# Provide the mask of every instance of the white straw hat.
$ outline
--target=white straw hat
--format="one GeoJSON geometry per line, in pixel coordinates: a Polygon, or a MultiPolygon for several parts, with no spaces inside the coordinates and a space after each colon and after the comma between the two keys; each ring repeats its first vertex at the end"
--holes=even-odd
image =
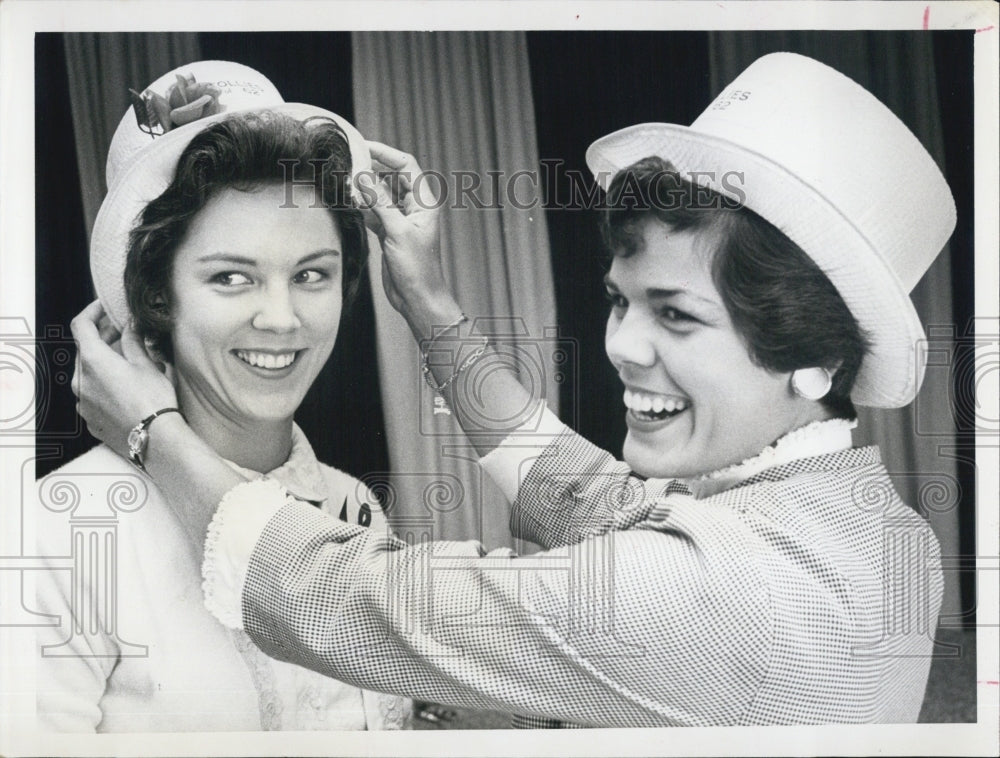
{"type": "Polygon", "coordinates": [[[851,399],[862,406],[899,407],[913,401],[923,379],[925,346],[924,331],[908,295],[943,247],[955,226],[955,203],[937,164],[905,125],[869,92],[844,75],[806,56],[777,52],[754,61],[690,126],[654,123],[631,126],[596,140],[587,151],[587,164],[605,190],[617,171],[643,158],[657,155],[671,162],[684,177],[743,203],[797,243],[828,276],[871,341],[871,351],[862,362],[851,399]]]}
{"type": "Polygon", "coordinates": [[[91,270],[97,294],[114,325],[120,329],[129,319],[123,279],[129,234],[146,205],[163,193],[173,179],[178,158],[194,136],[210,125],[238,112],[266,110],[289,115],[299,120],[317,116],[333,119],[347,135],[352,159],[352,175],[371,169],[370,155],[364,139],[354,126],[336,114],[316,106],[285,102],[273,84],[259,72],[241,64],[224,61],[199,61],[182,66],[160,77],[140,94],[133,93],[134,107],[127,111],[118,125],[110,146],[106,172],[108,191],[99,211],[92,233],[90,250],[91,270]]]}

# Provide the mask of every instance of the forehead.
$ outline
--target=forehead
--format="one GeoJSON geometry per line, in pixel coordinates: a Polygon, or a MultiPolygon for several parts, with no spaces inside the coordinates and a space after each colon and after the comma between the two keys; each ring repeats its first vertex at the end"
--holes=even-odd
{"type": "Polygon", "coordinates": [[[616,285],[637,288],[688,289],[701,296],[717,296],[712,276],[712,263],[721,238],[721,232],[715,227],[696,230],[675,231],[664,223],[654,218],[642,220],[636,230],[638,237],[635,251],[628,255],[616,255],[612,258],[609,277],[616,285]]]}
{"type": "Polygon", "coordinates": [[[340,232],[333,214],[318,202],[318,194],[312,186],[293,186],[280,183],[272,183],[252,190],[225,188],[216,193],[194,217],[177,251],[178,259],[205,253],[226,252],[270,260],[293,258],[322,249],[340,250],[340,232]]]}

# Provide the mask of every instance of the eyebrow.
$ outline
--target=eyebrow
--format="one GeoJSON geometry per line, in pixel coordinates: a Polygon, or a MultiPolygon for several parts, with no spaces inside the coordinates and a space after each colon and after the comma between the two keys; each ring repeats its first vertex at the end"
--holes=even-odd
{"type": "MultiPolygon", "coordinates": [[[[685,289],[671,288],[648,288],[644,291],[649,299],[666,299],[681,296],[686,296],[706,303],[712,305],[718,305],[715,301],[685,289]]],[[[604,277],[604,283],[606,287],[613,289],[617,291],[619,288],[608,273],[604,277]]]]}
{"type": "MultiPolygon", "coordinates": [[[[197,258],[197,262],[202,263],[222,262],[248,266],[254,266],[258,264],[255,259],[231,253],[221,252],[216,252],[197,258]]],[[[296,262],[296,265],[302,265],[327,256],[340,257],[341,253],[338,249],[321,249],[308,254],[304,256],[296,262]]]]}

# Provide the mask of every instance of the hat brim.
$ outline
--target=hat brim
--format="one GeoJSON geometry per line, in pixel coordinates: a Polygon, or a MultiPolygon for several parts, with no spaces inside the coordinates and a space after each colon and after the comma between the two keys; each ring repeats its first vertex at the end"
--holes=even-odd
{"type": "MultiPolygon", "coordinates": [[[[91,271],[96,293],[113,324],[120,330],[129,321],[130,313],[125,295],[123,277],[130,233],[148,203],[160,196],[173,179],[177,161],[193,137],[212,124],[226,119],[235,114],[254,111],[241,110],[216,114],[177,128],[151,140],[149,145],[136,154],[108,192],[97,215],[91,236],[90,253],[91,271]]],[[[331,118],[342,128],[348,139],[352,160],[352,176],[371,169],[370,154],[364,139],[354,126],[338,115],[319,107],[296,103],[281,103],[254,110],[274,112],[289,115],[301,121],[313,117],[331,118]]]]}
{"type": "Polygon", "coordinates": [[[831,280],[869,340],[870,348],[862,363],[850,398],[858,405],[889,408],[905,406],[917,395],[923,375],[925,343],[924,331],[906,288],[864,234],[817,190],[775,162],[734,142],[681,125],[652,123],[632,126],[603,137],[592,144],[585,155],[589,168],[605,191],[616,172],[648,156],[659,156],[670,162],[683,176],[743,204],[774,225],[804,250],[831,280]]]}

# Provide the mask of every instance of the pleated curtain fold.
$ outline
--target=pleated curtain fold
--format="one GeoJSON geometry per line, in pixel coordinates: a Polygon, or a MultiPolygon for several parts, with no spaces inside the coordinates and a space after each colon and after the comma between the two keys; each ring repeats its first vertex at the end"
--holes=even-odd
{"type": "MultiPolygon", "coordinates": [[[[462,32],[454,33],[353,33],[354,118],[363,135],[413,153],[422,167],[443,176],[434,187],[443,198],[442,255],[446,276],[470,319],[490,317],[483,327],[503,323],[504,342],[537,358],[538,372],[524,380],[540,383],[553,411],[558,395],[553,362],[555,303],[545,215],[536,195],[539,183],[516,172],[537,171],[539,164],[525,34],[519,32],[462,32]],[[489,207],[477,208],[471,193],[460,199],[459,188],[483,181],[475,197],[489,207]],[[494,185],[502,188],[498,199],[492,191],[494,185]],[[488,173],[498,171],[499,185],[488,173]],[[512,202],[505,189],[516,192],[512,202]]],[[[370,261],[375,303],[381,387],[392,473],[390,518],[395,526],[439,539],[480,539],[489,547],[512,545],[508,524],[509,509],[496,487],[477,469],[475,454],[421,377],[419,352],[402,318],[391,309],[382,291],[379,252],[370,261]]]]}
{"type": "Polygon", "coordinates": [[[130,104],[128,88],[140,91],[164,73],[182,64],[200,59],[200,49],[196,33],[65,33],[64,39],[73,122],[72,129],[76,143],[85,221],[88,239],[96,216],[107,190],[105,179],[105,164],[112,136],[122,116],[130,104]]]}

